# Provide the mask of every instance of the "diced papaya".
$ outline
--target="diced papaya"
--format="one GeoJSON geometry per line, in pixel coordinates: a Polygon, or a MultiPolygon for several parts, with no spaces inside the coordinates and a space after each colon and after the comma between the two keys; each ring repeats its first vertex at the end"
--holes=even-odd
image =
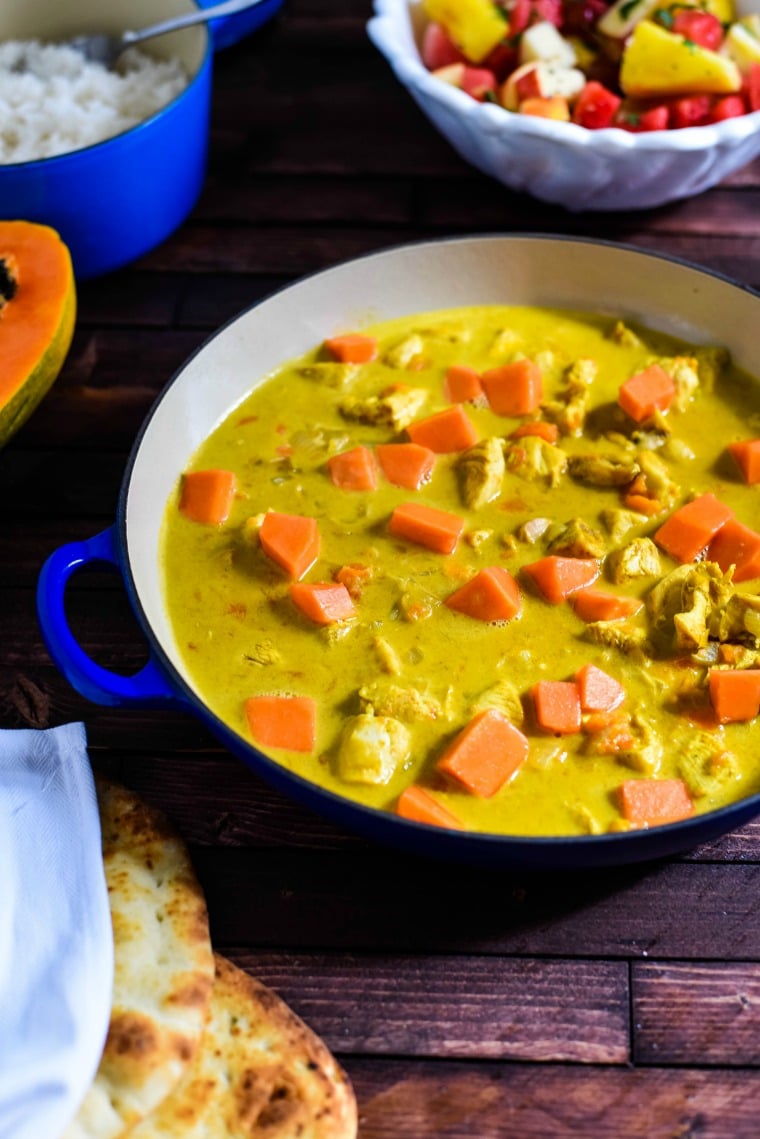
{"type": "Polygon", "coordinates": [[[460,830],[464,829],[463,825],[457,817],[439,802],[428,791],[414,783],[405,789],[397,799],[396,812],[400,817],[414,821],[446,828],[460,830]]]}
{"type": "Polygon", "coordinates": [[[435,414],[408,424],[406,431],[413,443],[426,447],[436,453],[448,453],[465,450],[473,445],[478,440],[478,432],[461,404],[456,404],[435,414]]]}
{"type": "Polygon", "coordinates": [[[719,500],[710,492],[706,492],[673,512],[654,534],[654,541],[675,559],[683,563],[692,561],[706,549],[711,540],[733,515],[733,511],[719,500]]]}
{"type": "Polygon", "coordinates": [[[317,521],[311,517],[284,514],[270,510],[265,516],[259,532],[259,538],[263,551],[292,578],[296,580],[300,579],[314,563],[319,555],[320,541],[317,521]]]}
{"type": "Polygon", "coordinates": [[[523,566],[521,571],[532,580],[546,600],[553,604],[558,604],[579,590],[592,584],[600,574],[599,564],[596,560],[550,555],[538,561],[523,566]]]}
{"type": "Polygon", "coordinates": [[[591,587],[586,587],[575,592],[572,596],[571,604],[579,617],[586,622],[606,621],[626,618],[633,615],[642,609],[644,603],[637,598],[616,594],[591,587]]]}
{"type": "Polygon", "coordinates": [[[578,684],[571,681],[538,681],[530,690],[537,724],[543,731],[555,734],[573,734],[581,730],[581,707],[578,684]]]}
{"type": "Polygon", "coordinates": [[[316,703],[311,697],[302,696],[261,695],[245,700],[245,714],[254,741],[264,746],[302,752],[312,751],[315,743],[316,729],[316,703]]]}
{"type": "Polygon", "coordinates": [[[707,554],[708,559],[717,563],[725,574],[733,564],[734,568],[733,580],[737,583],[752,580],[760,576],[760,534],[731,517],[717,532],[709,544],[707,554]]]}
{"type": "Polygon", "coordinates": [[[458,516],[420,503],[404,503],[394,509],[389,524],[389,532],[395,536],[417,543],[439,553],[452,554],[464,528],[464,520],[458,516]]]}
{"type": "Polygon", "coordinates": [[[679,779],[640,778],[626,781],[618,788],[622,816],[637,826],[642,827],[667,824],[691,817],[694,813],[693,803],[685,783],[679,779]]]}
{"type": "Polygon", "coordinates": [[[493,708],[477,714],[449,745],[437,763],[437,769],[478,797],[490,798],[516,773],[528,754],[528,739],[503,714],[493,708]]]}
{"type": "Polygon", "coordinates": [[[481,378],[482,386],[491,409],[496,415],[516,417],[529,414],[540,406],[543,396],[543,384],[541,370],[535,362],[526,357],[484,372],[481,378]]]}
{"type": "Polygon", "coordinates": [[[521,606],[520,592],[516,581],[508,571],[498,566],[490,566],[481,570],[469,581],[445,599],[446,606],[478,620],[489,622],[510,620],[519,614],[521,606]]]}
{"type": "Polygon", "coordinates": [[[760,669],[719,669],[715,668],[710,670],[708,685],[711,702],[719,723],[744,722],[754,719],[760,710],[760,669]]]}

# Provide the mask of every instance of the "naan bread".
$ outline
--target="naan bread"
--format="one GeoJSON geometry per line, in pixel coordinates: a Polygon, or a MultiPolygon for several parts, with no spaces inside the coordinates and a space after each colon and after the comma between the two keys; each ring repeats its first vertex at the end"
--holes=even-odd
{"type": "Polygon", "coordinates": [[[299,1019],[275,993],[224,958],[216,954],[216,974],[208,1023],[193,1065],[173,1093],[129,1135],[129,1139],[354,1139],[357,1133],[357,1108],[350,1082],[321,1040],[299,1019]]]}
{"type": "Polygon", "coordinates": [[[209,1008],[214,968],[205,900],[184,844],[163,815],[120,786],[97,779],[103,855],[114,933],[114,988],[110,1026],[101,1061],[92,1086],[62,1139],[114,1139],[157,1107],[184,1075],[197,1050],[209,1008]]]}

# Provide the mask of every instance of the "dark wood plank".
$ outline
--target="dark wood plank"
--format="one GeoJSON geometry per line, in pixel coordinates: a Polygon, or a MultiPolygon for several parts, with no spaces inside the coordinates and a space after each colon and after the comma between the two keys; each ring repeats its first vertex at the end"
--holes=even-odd
{"type": "Polygon", "coordinates": [[[632,985],[635,1061],[645,1064],[695,1064],[734,1067],[760,1067],[760,962],[721,963],[638,962],[633,964],[632,985]]]}
{"type": "Polygon", "coordinates": [[[344,1062],[355,1087],[360,1105],[360,1139],[581,1139],[756,1139],[760,1078],[757,1072],[650,1069],[628,1070],[613,1068],[583,1070],[574,1066],[495,1063],[488,1066],[449,1062],[397,1061],[385,1062],[347,1057],[344,1062]]]}
{"type": "Polygon", "coordinates": [[[335,1050],[341,1053],[440,1058],[501,1059],[618,1064],[629,1060],[629,1008],[628,971],[623,963],[597,961],[517,960],[438,956],[427,958],[410,957],[233,953],[234,961],[280,994],[335,1050]]]}
{"type": "Polygon", "coordinates": [[[462,866],[448,866],[378,848],[352,855],[349,875],[342,854],[322,851],[306,864],[296,855],[278,851],[262,859],[257,852],[196,847],[193,854],[215,918],[215,938],[221,946],[247,944],[262,947],[316,948],[428,953],[474,952],[495,955],[527,955],[745,960],[752,959],[760,942],[760,908],[755,901],[760,880],[760,867],[754,864],[700,864],[678,863],[590,872],[530,874],[519,870],[497,872],[462,866]],[[251,914],[268,913],[266,928],[259,927],[251,914]]]}

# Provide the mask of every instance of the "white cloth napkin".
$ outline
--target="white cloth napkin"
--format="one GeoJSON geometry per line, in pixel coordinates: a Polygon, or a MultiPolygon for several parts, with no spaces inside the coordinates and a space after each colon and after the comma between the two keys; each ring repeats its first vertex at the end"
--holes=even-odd
{"type": "Polygon", "coordinates": [[[98,808],[83,724],[74,723],[46,731],[0,730],[0,1139],[58,1139],[74,1114],[97,1069],[109,1022],[113,973],[113,941],[109,904],[103,869],[98,808]]]}

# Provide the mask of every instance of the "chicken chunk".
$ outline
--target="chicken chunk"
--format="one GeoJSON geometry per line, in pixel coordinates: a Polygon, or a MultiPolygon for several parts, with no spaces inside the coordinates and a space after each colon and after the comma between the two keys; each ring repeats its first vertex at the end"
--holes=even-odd
{"type": "Polygon", "coordinates": [[[654,360],[673,380],[676,391],[671,407],[676,410],[683,411],[693,399],[699,387],[698,360],[694,357],[677,356],[673,357],[659,357],[654,360]]]}
{"type": "Polygon", "coordinates": [[[526,521],[517,530],[516,535],[519,541],[528,543],[532,545],[538,542],[552,525],[552,519],[545,517],[536,517],[526,521]]]}
{"type": "Polygon", "coordinates": [[[690,600],[690,607],[685,611],[675,614],[673,621],[675,636],[675,647],[679,652],[690,653],[705,647],[708,641],[708,624],[711,610],[709,597],[706,592],[699,590],[693,590],[690,600]]]}
{"type": "Polygon", "coordinates": [[[517,332],[508,328],[500,330],[496,333],[489,349],[489,355],[493,358],[502,358],[509,354],[514,354],[515,350],[521,345],[521,337],[517,332]]]}
{"type": "Polygon", "coordinates": [[[705,391],[712,391],[716,382],[730,365],[731,359],[730,353],[726,348],[718,346],[710,346],[706,347],[696,347],[693,352],[696,359],[699,379],[700,384],[705,391]]]}
{"type": "Polygon", "coordinates": [[[620,751],[616,757],[618,762],[648,777],[656,776],[659,771],[664,753],[664,744],[660,734],[647,718],[639,713],[634,713],[631,719],[631,727],[634,742],[631,746],[620,751]]]}
{"type": "Polygon", "coordinates": [[[568,462],[568,472],[573,479],[586,484],[602,487],[625,486],[635,478],[641,468],[634,458],[588,453],[569,456],[568,462]]]}
{"type": "Polygon", "coordinates": [[[613,543],[618,544],[633,529],[649,521],[648,516],[629,510],[621,508],[607,508],[601,512],[601,519],[609,533],[613,543]]]}
{"type": "Polygon", "coordinates": [[[588,411],[591,385],[596,377],[598,370],[597,362],[589,358],[578,358],[566,369],[564,377],[564,389],[556,400],[547,401],[543,406],[547,418],[557,426],[562,434],[577,435],[582,431],[588,411]]]}
{"type": "Polygon", "coordinates": [[[483,692],[472,704],[471,711],[472,715],[491,709],[495,709],[503,713],[515,726],[520,727],[524,719],[524,710],[519,691],[509,679],[503,679],[483,692]]]}
{"type": "Polygon", "coordinates": [[[385,672],[391,675],[399,675],[402,670],[402,666],[401,661],[395,649],[386,638],[378,636],[372,640],[372,646],[380,668],[385,672]]]}
{"type": "Polygon", "coordinates": [[[620,584],[638,577],[642,577],[659,575],[661,571],[660,558],[658,550],[655,544],[650,538],[640,537],[634,539],[621,549],[614,551],[608,556],[607,565],[610,577],[613,582],[620,584]]]}
{"type": "Polygon", "coordinates": [[[387,784],[395,773],[406,761],[410,755],[411,741],[409,731],[400,721],[392,717],[363,713],[348,719],[341,737],[337,760],[338,775],[347,782],[378,785],[387,784]]]}
{"type": "Polygon", "coordinates": [[[346,363],[335,361],[318,361],[311,364],[305,365],[297,369],[298,374],[328,387],[343,390],[349,387],[352,381],[360,370],[360,365],[353,363],[346,363]]]}
{"type": "Polygon", "coordinates": [[[266,666],[278,663],[282,660],[282,654],[270,639],[266,639],[249,647],[244,655],[244,659],[250,663],[261,666],[266,666]]]}
{"type": "Polygon", "coordinates": [[[624,347],[641,347],[642,343],[641,338],[621,320],[617,320],[611,329],[608,335],[610,339],[624,347]]]}
{"type": "Polygon", "coordinates": [[[362,687],[359,691],[360,711],[380,717],[390,717],[405,723],[412,723],[437,719],[442,713],[440,702],[433,697],[423,695],[416,687],[375,681],[362,687]]]}
{"type": "Polygon", "coordinates": [[[710,633],[722,642],[738,642],[760,650],[760,596],[734,592],[717,612],[713,614],[710,633]]]}
{"type": "Polygon", "coordinates": [[[505,463],[503,447],[501,441],[493,436],[480,441],[461,454],[456,464],[461,498],[467,507],[477,510],[496,498],[501,492],[505,470],[505,463]]]}
{"type": "Polygon", "coordinates": [[[391,390],[381,395],[363,398],[355,397],[346,397],[339,405],[339,411],[344,418],[366,424],[384,426],[400,431],[415,419],[426,402],[427,393],[424,389],[414,388],[406,388],[398,390],[391,390]]]}
{"type": "Polygon", "coordinates": [[[647,494],[664,506],[670,505],[681,495],[680,487],[673,480],[668,466],[661,457],[650,450],[645,450],[638,453],[637,458],[641,471],[645,478],[647,494]]]}
{"type": "Polygon", "coordinates": [[[290,441],[295,451],[309,461],[320,462],[344,450],[349,446],[351,439],[348,429],[344,430],[330,429],[316,425],[308,429],[299,430],[291,436],[290,441]]]}
{"type": "Polygon", "coordinates": [[[602,534],[590,526],[580,518],[575,518],[570,520],[550,542],[548,548],[550,554],[582,558],[603,558],[607,551],[607,544],[602,534]]]}
{"type": "Polygon", "coordinates": [[[738,766],[735,756],[725,748],[722,737],[714,733],[692,732],[679,734],[675,749],[678,756],[678,768],[680,776],[686,784],[690,793],[693,798],[703,798],[714,794],[738,774],[738,766]]]}
{"type": "Polygon", "coordinates": [[[511,472],[530,480],[546,480],[550,486],[558,485],[567,467],[568,457],[563,449],[536,436],[526,436],[509,448],[506,455],[506,465],[511,472]]]}
{"type": "Polygon", "coordinates": [[[454,322],[443,322],[420,329],[420,335],[456,344],[465,344],[470,342],[472,338],[472,331],[468,326],[454,322]]]}
{"type": "Polygon", "coordinates": [[[710,636],[718,637],[721,615],[726,613],[734,592],[730,575],[725,575],[714,562],[680,565],[664,577],[647,593],[646,606],[653,626],[660,634],[672,639],[679,651],[694,651],[705,647],[710,636]]]}
{"type": "Polygon", "coordinates": [[[388,350],[383,357],[383,363],[394,369],[407,369],[413,362],[421,357],[424,351],[425,344],[421,335],[415,332],[409,335],[388,350]]]}
{"type": "Polygon", "coordinates": [[[614,648],[637,659],[643,659],[648,653],[648,640],[646,630],[629,622],[617,620],[589,622],[585,627],[585,636],[592,642],[614,648]]]}

